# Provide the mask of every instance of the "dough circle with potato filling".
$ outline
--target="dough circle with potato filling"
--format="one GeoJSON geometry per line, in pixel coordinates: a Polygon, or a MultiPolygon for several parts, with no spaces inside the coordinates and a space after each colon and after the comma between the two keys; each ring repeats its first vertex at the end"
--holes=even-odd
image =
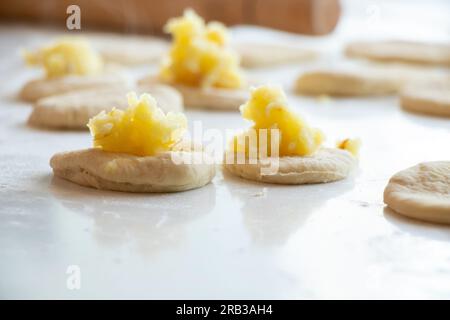
{"type": "Polygon", "coordinates": [[[322,146],[325,137],[321,130],[309,126],[301,116],[289,108],[286,96],[281,88],[272,86],[261,86],[252,90],[250,99],[241,108],[242,117],[253,122],[253,126],[245,132],[234,136],[225,154],[224,161],[224,168],[231,173],[243,178],[262,182],[284,184],[304,184],[330,182],[345,178],[357,164],[357,155],[360,144],[359,139],[346,139],[338,143],[336,148],[326,148],[322,146]]]}
{"type": "Polygon", "coordinates": [[[89,120],[88,126],[93,137],[94,148],[83,150],[60,153],[53,156],[50,163],[55,175],[81,185],[101,189],[134,192],[171,192],[188,190],[200,187],[210,182],[215,173],[215,165],[211,156],[198,147],[183,139],[187,126],[187,120],[184,114],[172,112],[165,113],[158,107],[157,102],[151,95],[144,93],[138,98],[135,92],[128,93],[128,108],[123,110],[113,109],[108,112],[103,111],[89,120]]]}

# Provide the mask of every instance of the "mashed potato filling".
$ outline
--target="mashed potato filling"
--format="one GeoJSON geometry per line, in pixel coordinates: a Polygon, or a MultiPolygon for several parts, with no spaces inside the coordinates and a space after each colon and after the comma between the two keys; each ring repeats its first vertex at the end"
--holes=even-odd
{"type": "Polygon", "coordinates": [[[358,156],[361,145],[361,140],[359,139],[350,139],[348,138],[337,142],[337,148],[349,151],[352,155],[356,157],[358,156]]]}
{"type": "Polygon", "coordinates": [[[50,78],[71,75],[88,75],[97,74],[101,72],[103,68],[103,62],[99,54],[91,48],[90,44],[85,40],[78,38],[63,38],[53,44],[42,48],[34,52],[24,52],[24,58],[29,65],[36,65],[44,67],[47,77],[50,78]]]}
{"type": "Polygon", "coordinates": [[[180,141],[187,128],[187,121],[184,114],[169,112],[166,114],[158,107],[155,99],[150,94],[142,94],[139,99],[134,92],[128,94],[128,108],[125,110],[114,109],[107,113],[103,111],[89,120],[88,126],[94,141],[94,147],[100,148],[104,151],[126,153],[141,156],[150,156],[165,151],[169,151],[176,143],[180,141]]]}
{"type": "MultiPolygon", "coordinates": [[[[262,86],[252,90],[250,98],[248,102],[241,106],[241,113],[244,118],[253,122],[253,126],[250,130],[256,130],[258,155],[261,147],[260,134],[261,129],[267,129],[267,148],[268,156],[272,156],[270,145],[272,140],[275,136],[271,133],[270,129],[278,129],[277,137],[279,148],[279,156],[305,156],[313,154],[322,144],[324,140],[324,135],[320,130],[309,126],[302,117],[290,109],[285,95],[281,88],[269,86],[262,86]]],[[[245,152],[247,155],[251,149],[255,150],[255,146],[245,142],[241,135],[234,138],[234,148],[235,152],[245,152]]]]}
{"type": "Polygon", "coordinates": [[[182,17],[174,18],[170,19],[165,27],[165,31],[173,35],[173,42],[169,53],[163,63],[160,73],[161,79],[166,82],[186,85],[196,87],[207,87],[226,88],[233,89],[242,87],[244,84],[243,74],[239,66],[239,57],[229,46],[229,37],[227,29],[223,24],[216,22],[212,22],[205,24],[204,20],[191,10],[186,10],[182,17]]]}

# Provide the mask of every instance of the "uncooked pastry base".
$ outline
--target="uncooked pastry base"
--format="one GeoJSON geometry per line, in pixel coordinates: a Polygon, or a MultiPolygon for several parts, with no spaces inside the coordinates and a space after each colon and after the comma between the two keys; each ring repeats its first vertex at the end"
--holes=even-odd
{"type": "Polygon", "coordinates": [[[53,96],[41,99],[36,102],[27,122],[32,126],[41,128],[58,129],[87,130],[87,123],[89,119],[104,110],[109,112],[112,108],[123,109],[127,108],[128,104],[126,94],[131,91],[137,92],[138,94],[147,93],[151,94],[156,100],[160,108],[165,112],[174,111],[178,112],[183,110],[183,103],[181,95],[174,89],[170,87],[161,85],[151,85],[136,87],[107,89],[85,90],[77,92],[70,92],[65,94],[53,96]]]}
{"type": "MultiPolygon", "coordinates": [[[[203,163],[197,164],[175,164],[172,160],[172,152],[167,152],[152,156],[143,157],[120,153],[106,152],[99,149],[87,149],[76,151],[60,153],[53,156],[50,163],[56,176],[84,186],[107,190],[144,193],[151,192],[173,192],[184,191],[201,187],[210,182],[215,174],[215,165],[203,163]]],[[[192,152],[192,156],[198,158],[207,156],[201,152],[192,152]]]]}
{"type": "Polygon", "coordinates": [[[403,215],[408,217],[430,222],[450,224],[450,161],[437,161],[422,163],[396,173],[390,180],[384,191],[384,201],[390,208],[403,215]]]}
{"type": "Polygon", "coordinates": [[[280,157],[278,163],[278,169],[276,173],[272,174],[264,174],[261,168],[266,167],[259,160],[257,164],[238,164],[237,162],[229,164],[225,161],[224,168],[234,175],[250,180],[269,183],[282,184],[304,184],[323,183],[335,181],[343,179],[354,169],[357,163],[357,159],[347,151],[334,148],[324,148],[317,151],[313,156],[295,157],[291,156],[287,157],[280,157]]]}
{"type": "MultiPolygon", "coordinates": [[[[246,102],[249,97],[249,93],[248,90],[242,89],[238,89],[234,90],[230,89],[208,88],[203,89],[199,88],[194,88],[183,85],[165,84],[172,86],[182,94],[184,103],[186,107],[223,111],[237,111],[242,104],[246,102]]],[[[140,80],[138,83],[141,85],[148,85],[158,83],[163,84],[154,76],[150,76],[140,80]]]]}

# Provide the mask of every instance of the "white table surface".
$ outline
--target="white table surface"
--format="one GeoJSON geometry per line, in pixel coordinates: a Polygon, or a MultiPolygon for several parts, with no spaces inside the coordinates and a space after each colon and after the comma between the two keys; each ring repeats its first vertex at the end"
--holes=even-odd
{"type": "MultiPolygon", "coordinates": [[[[406,113],[399,108],[396,97],[321,100],[289,95],[292,106],[304,115],[312,125],[322,128],[331,144],[340,137],[357,136],[363,140],[359,169],[348,179],[336,183],[302,186],[278,186],[253,183],[218,173],[212,184],[200,189],[176,194],[130,194],[89,189],[53,177],[48,161],[55,152],[90,147],[91,139],[88,132],[58,132],[33,129],[24,124],[32,107],[17,100],[16,93],[23,84],[39,73],[25,68],[18,54],[18,49],[51,38],[51,32],[20,26],[2,25],[0,31],[0,298],[148,298],[152,299],[281,298],[450,298],[450,228],[405,219],[386,208],[382,200],[383,190],[390,176],[401,169],[426,161],[450,159],[450,120],[406,113]],[[78,290],[68,290],[66,269],[72,265],[80,266],[82,287],[78,290]]],[[[255,37],[309,44],[324,52],[321,64],[339,63],[338,50],[348,34],[362,33],[355,20],[344,19],[334,35],[315,40],[277,34],[252,28],[235,28],[235,36],[241,40],[255,37]]],[[[248,126],[236,112],[212,112],[187,110],[189,121],[201,120],[205,128],[228,129],[248,126]]],[[[288,92],[299,70],[308,66],[294,65],[252,72],[267,82],[283,84],[288,92]]],[[[416,35],[444,41],[450,39],[449,25],[443,24],[426,33],[416,35]]],[[[385,35],[383,20],[377,24],[367,19],[360,22],[368,31],[385,35]]],[[[133,71],[141,75],[151,71],[145,68],[133,71]]],[[[391,13],[382,3],[380,12],[391,13]]],[[[435,22],[442,10],[437,8],[435,22]]]]}

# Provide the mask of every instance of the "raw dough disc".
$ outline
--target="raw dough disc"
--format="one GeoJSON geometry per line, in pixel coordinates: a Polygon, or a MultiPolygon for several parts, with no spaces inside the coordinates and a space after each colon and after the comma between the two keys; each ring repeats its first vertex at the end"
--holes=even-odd
{"type": "Polygon", "coordinates": [[[135,91],[139,94],[144,93],[150,93],[156,100],[160,108],[165,112],[172,111],[183,111],[183,103],[181,95],[174,89],[170,87],[161,85],[153,85],[149,86],[142,86],[135,88],[127,88],[88,90],[67,93],[44,98],[37,101],[27,122],[32,126],[56,129],[87,129],[86,125],[89,119],[104,110],[109,111],[114,107],[118,109],[124,109],[128,106],[126,94],[130,91],[135,91]]]}
{"type": "Polygon", "coordinates": [[[227,164],[224,159],[224,168],[234,175],[250,180],[279,184],[303,184],[322,183],[335,181],[343,179],[348,175],[357,164],[357,159],[347,151],[335,148],[323,148],[318,151],[312,156],[297,157],[289,156],[279,158],[279,169],[275,174],[269,175],[265,175],[261,170],[263,166],[259,161],[257,164],[239,164],[235,163],[227,164]]]}
{"type": "Polygon", "coordinates": [[[149,36],[123,35],[97,33],[88,35],[87,37],[95,48],[100,52],[105,61],[115,63],[126,65],[134,65],[154,63],[159,61],[165,54],[169,47],[169,42],[158,38],[149,36]]]}
{"type": "MultiPolygon", "coordinates": [[[[93,148],[83,150],[60,153],[53,156],[50,161],[50,165],[53,169],[55,175],[59,177],[84,186],[107,190],[130,192],[172,192],[189,190],[201,187],[209,183],[215,175],[215,165],[204,161],[199,164],[176,164],[171,160],[172,152],[165,152],[155,156],[142,157],[128,154],[107,152],[93,148]]],[[[195,157],[209,157],[204,152],[189,152],[195,157]]]]}
{"type": "Polygon", "coordinates": [[[246,68],[252,68],[265,67],[282,64],[309,61],[317,57],[317,53],[312,50],[292,46],[275,44],[255,43],[249,43],[236,43],[234,46],[241,58],[241,65],[246,68]]]}
{"type": "Polygon", "coordinates": [[[384,191],[384,202],[392,209],[400,214],[413,218],[425,221],[450,224],[450,161],[436,161],[423,163],[396,173],[390,180],[384,191]]]}
{"type": "Polygon", "coordinates": [[[101,74],[103,75],[81,76],[68,76],[49,79],[44,78],[40,79],[32,80],[26,83],[19,94],[19,97],[23,100],[33,102],[41,98],[73,91],[89,89],[95,89],[113,87],[118,88],[116,87],[122,88],[127,85],[127,81],[124,77],[117,74],[101,74]]]}
{"type": "Polygon", "coordinates": [[[374,42],[362,41],[350,43],[345,50],[347,56],[352,57],[364,58],[374,60],[389,62],[402,62],[422,64],[429,64],[450,66],[450,46],[443,44],[430,44],[417,42],[399,41],[378,41],[374,42]]]}
{"type": "Polygon", "coordinates": [[[445,84],[439,84],[419,86],[414,86],[407,87],[401,92],[400,99],[401,107],[406,110],[421,113],[446,117],[450,117],[450,82],[445,84]]]}
{"type": "MultiPolygon", "coordinates": [[[[210,88],[205,88],[205,89],[189,87],[184,85],[177,85],[169,84],[181,93],[185,106],[194,108],[198,108],[216,110],[239,110],[239,107],[248,100],[249,94],[247,90],[241,89],[234,90],[230,89],[210,88]]],[[[141,85],[146,85],[160,83],[153,75],[140,80],[138,83],[141,85]]]]}
{"type": "Polygon", "coordinates": [[[403,81],[395,77],[383,77],[376,73],[366,72],[359,72],[351,70],[318,70],[303,73],[297,80],[295,87],[296,91],[302,94],[311,95],[351,96],[359,96],[382,95],[392,94],[398,91],[403,84],[403,81]]]}

